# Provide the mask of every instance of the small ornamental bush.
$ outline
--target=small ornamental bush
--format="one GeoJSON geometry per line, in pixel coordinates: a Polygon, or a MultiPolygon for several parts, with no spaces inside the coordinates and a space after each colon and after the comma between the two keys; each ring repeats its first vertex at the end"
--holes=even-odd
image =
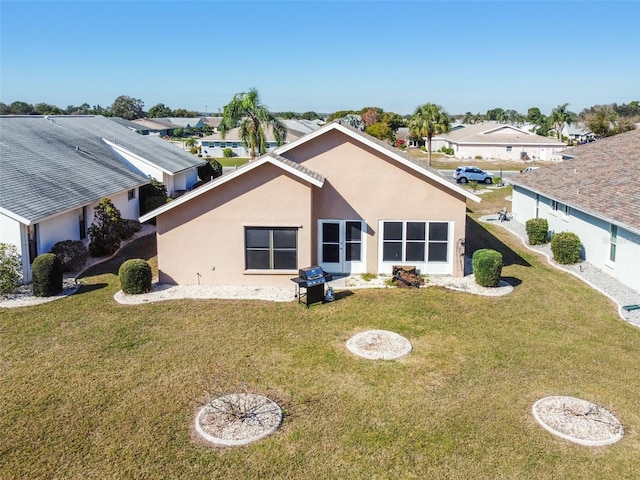
{"type": "Polygon", "coordinates": [[[223,149],[223,157],[225,158],[229,158],[233,157],[233,150],[230,148],[228,147],[223,149]]]}
{"type": "Polygon", "coordinates": [[[141,225],[139,221],[134,219],[123,219],[121,227],[121,239],[126,239],[130,238],[137,232],[141,230],[141,225]]]}
{"type": "Polygon", "coordinates": [[[547,243],[548,231],[548,223],[546,219],[542,218],[533,218],[526,221],[526,231],[528,236],[529,244],[532,245],[541,245],[547,243]]]}
{"type": "Polygon", "coordinates": [[[131,259],[124,262],[120,267],[118,273],[121,285],[122,291],[127,294],[141,294],[151,291],[152,271],[150,265],[143,259],[131,259]]]}
{"type": "Polygon", "coordinates": [[[63,288],[63,268],[60,260],[54,253],[45,253],[36,257],[32,265],[33,289],[33,294],[38,297],[46,297],[53,296],[61,292],[63,288]]]}
{"type": "Polygon", "coordinates": [[[99,257],[113,254],[119,249],[121,241],[122,221],[120,212],[113,204],[109,198],[103,198],[94,209],[94,222],[89,228],[89,236],[90,240],[89,251],[92,256],[99,257]]]}
{"type": "Polygon", "coordinates": [[[581,243],[579,237],[575,234],[571,232],[562,232],[554,235],[551,240],[551,248],[554,257],[554,261],[561,264],[572,264],[580,262],[580,253],[581,243]]]}
{"type": "Polygon", "coordinates": [[[82,241],[76,240],[65,240],[55,244],[51,250],[51,253],[55,254],[59,259],[61,261],[64,272],[74,272],[79,270],[85,263],[88,256],[88,250],[82,241]]]}
{"type": "Polygon", "coordinates": [[[15,245],[4,243],[0,243],[0,293],[2,294],[9,293],[16,289],[22,282],[22,267],[21,258],[15,245]]]}
{"type": "Polygon", "coordinates": [[[476,282],[483,287],[497,287],[500,280],[503,263],[503,259],[502,254],[494,250],[488,249],[480,249],[475,251],[472,257],[473,272],[474,272],[476,282]]]}

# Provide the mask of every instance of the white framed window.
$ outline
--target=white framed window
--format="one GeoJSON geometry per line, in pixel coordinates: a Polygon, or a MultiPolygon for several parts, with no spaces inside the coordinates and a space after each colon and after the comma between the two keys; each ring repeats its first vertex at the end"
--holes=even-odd
{"type": "Polygon", "coordinates": [[[616,259],[618,229],[617,225],[610,224],[609,256],[609,260],[611,263],[615,263],[616,259]]]}
{"type": "Polygon", "coordinates": [[[128,200],[130,201],[136,198],[136,193],[135,189],[131,189],[129,190],[128,191],[128,200]]]}
{"type": "Polygon", "coordinates": [[[511,152],[512,150],[512,146],[506,146],[506,150],[507,152],[511,152]]]}
{"type": "Polygon", "coordinates": [[[401,221],[383,221],[382,226],[382,261],[400,263],[414,262],[418,263],[433,262],[448,262],[449,242],[449,222],[401,221]]]}

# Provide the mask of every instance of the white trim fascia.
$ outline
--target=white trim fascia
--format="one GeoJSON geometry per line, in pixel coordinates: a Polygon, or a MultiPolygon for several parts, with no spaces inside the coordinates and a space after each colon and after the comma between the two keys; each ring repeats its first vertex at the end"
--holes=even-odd
{"type": "Polygon", "coordinates": [[[515,126],[506,124],[500,124],[495,127],[496,128],[491,128],[487,130],[480,132],[480,135],[485,135],[501,129],[508,128],[519,131],[528,136],[535,135],[532,133],[515,126]]]}
{"type": "Polygon", "coordinates": [[[602,214],[595,212],[580,206],[576,206],[560,199],[554,197],[549,194],[531,187],[526,187],[520,184],[512,184],[522,189],[534,193],[567,206],[571,209],[575,210],[607,223],[615,225],[637,235],[640,235],[640,228],[630,226],[624,223],[602,215],[602,214]]]}
{"type": "Polygon", "coordinates": [[[124,156],[128,155],[133,157],[137,160],[145,164],[153,167],[158,169],[164,173],[171,175],[174,175],[174,172],[161,167],[158,165],[130,151],[125,148],[102,137],[100,137],[106,144],[124,156]]]}
{"type": "Polygon", "coordinates": [[[453,184],[439,175],[423,168],[382,146],[354,132],[338,123],[332,123],[302,137],[294,142],[285,145],[274,150],[273,153],[279,155],[288,151],[297,146],[315,138],[327,131],[333,130],[337,130],[381,153],[395,160],[405,166],[431,179],[444,186],[453,190],[478,203],[482,202],[480,197],[469,193],[464,189],[453,184]]]}
{"type": "Polygon", "coordinates": [[[240,168],[230,173],[221,176],[216,179],[189,192],[172,201],[167,203],[144,215],[139,217],[139,221],[143,223],[159,215],[217,187],[230,181],[266,163],[269,163],[291,173],[300,178],[321,188],[324,183],[319,180],[305,174],[267,155],[266,155],[244,165],[240,168]]]}
{"type": "Polygon", "coordinates": [[[1,213],[10,218],[20,223],[28,226],[32,224],[31,220],[29,220],[17,214],[2,207],[0,207],[0,213],[1,213]]]}

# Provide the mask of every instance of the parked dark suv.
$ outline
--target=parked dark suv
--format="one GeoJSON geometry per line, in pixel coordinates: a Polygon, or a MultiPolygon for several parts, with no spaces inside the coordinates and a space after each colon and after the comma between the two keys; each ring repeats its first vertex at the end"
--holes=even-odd
{"type": "Polygon", "coordinates": [[[458,167],[453,174],[453,178],[459,183],[466,183],[469,181],[475,181],[488,184],[492,184],[494,175],[490,173],[473,166],[464,166],[462,167],[458,167]]]}

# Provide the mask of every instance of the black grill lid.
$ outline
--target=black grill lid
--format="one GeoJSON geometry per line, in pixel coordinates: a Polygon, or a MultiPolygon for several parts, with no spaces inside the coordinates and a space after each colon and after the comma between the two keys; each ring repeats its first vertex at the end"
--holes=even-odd
{"type": "Polygon", "coordinates": [[[311,280],[324,277],[324,273],[321,267],[317,266],[310,266],[310,267],[299,269],[299,278],[306,280],[311,280]]]}

